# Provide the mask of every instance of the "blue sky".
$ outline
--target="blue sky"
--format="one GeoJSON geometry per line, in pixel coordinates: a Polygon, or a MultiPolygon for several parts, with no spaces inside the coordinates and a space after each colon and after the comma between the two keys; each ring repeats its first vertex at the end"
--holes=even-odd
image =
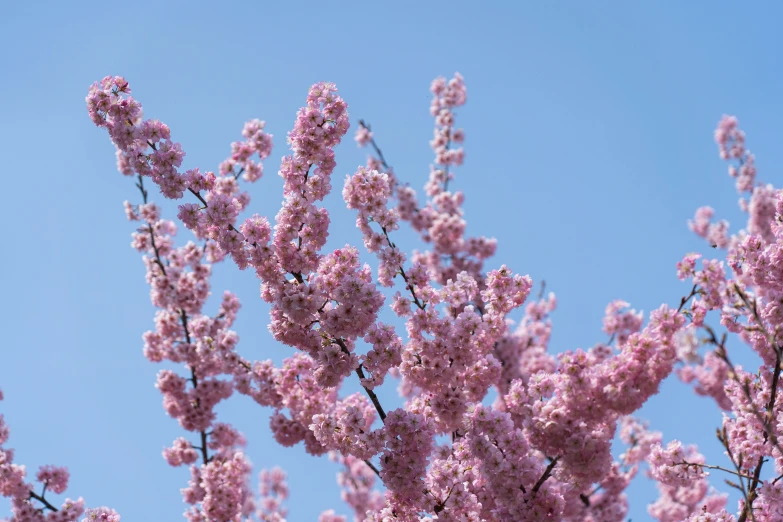
{"type": "MultiPolygon", "coordinates": [[[[188,482],[185,468],[169,468],[159,452],[183,431],[164,414],[154,380],[159,368],[142,358],[140,335],[152,326],[153,313],[139,255],[129,248],[131,225],[124,218],[121,201],[138,199],[131,181],[118,174],[109,138],[89,122],[83,100],[90,83],[106,75],[125,75],[149,117],[164,120],[187,152],[186,167],[216,168],[249,118],[265,119],[276,143],[264,178],[251,189],[253,211],[274,217],[281,200],[281,180],[275,175],[279,158],[288,153],[284,138],[312,82],[336,81],[353,120],[368,119],[397,175],[418,188],[425,183],[432,160],[428,85],[435,76],[462,72],[468,85],[469,104],[458,111],[458,123],[466,129],[466,160],[453,185],[465,191],[469,234],[497,236],[500,246],[494,262],[528,274],[558,295],[552,350],[586,348],[606,338],[600,330],[605,304],[619,297],[648,312],[663,303],[676,305],[689,288],[676,279],[674,265],[686,252],[706,250],[685,224],[699,205],[710,204],[737,229],[744,226],[733,187],[711,137],[722,113],[737,114],[757,157],[760,179],[780,185],[781,160],[775,153],[780,139],[780,51],[783,38],[777,23],[783,11],[777,3],[737,5],[708,2],[396,2],[392,4],[360,2],[141,2],[13,2],[0,7],[0,139],[5,157],[2,215],[6,254],[1,256],[3,349],[0,384],[6,396],[1,408],[12,431],[10,445],[32,472],[41,464],[69,465],[72,475],[69,495],[83,495],[89,504],[114,506],[126,520],[179,520],[184,507],[178,490],[188,482]]],[[[219,408],[221,419],[234,423],[249,439],[248,453],[257,469],[281,464],[290,473],[290,520],[313,520],[324,508],[350,514],[340,500],[333,463],[274,445],[268,430],[268,411],[238,396],[219,408]]],[[[717,408],[671,379],[640,413],[666,436],[699,444],[711,463],[725,463],[713,433],[721,418],[717,408]]],[[[275,344],[266,329],[267,313],[254,276],[227,265],[216,268],[212,291],[235,290],[244,304],[236,327],[244,357],[280,361],[291,349],[275,344]]],[[[361,241],[337,190],[327,200],[333,224],[328,247],[361,241]]],[[[334,188],[365,159],[365,153],[348,140],[338,148],[334,188]]],[[[646,506],[657,494],[644,480],[631,488],[631,519],[647,521],[646,506]]],[[[417,247],[413,234],[401,233],[397,244],[417,247]]],[[[736,361],[744,361],[745,347],[731,344],[736,361]]],[[[392,403],[395,389],[386,385],[381,396],[392,403]]]]}

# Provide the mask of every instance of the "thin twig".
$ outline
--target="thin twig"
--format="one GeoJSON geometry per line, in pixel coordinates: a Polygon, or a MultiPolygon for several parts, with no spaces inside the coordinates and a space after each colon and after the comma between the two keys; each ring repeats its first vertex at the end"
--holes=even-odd
{"type": "MultiPolygon", "coordinates": [[[[370,143],[378,157],[381,163],[387,171],[392,170],[391,166],[387,164],[385,159],[381,150],[375,141],[374,138],[370,138],[370,143]]],[[[371,131],[369,124],[360,119],[358,124],[369,132],[371,131]]]]}
{"type": "Polygon", "coordinates": [[[380,473],[376,466],[368,459],[367,458],[364,462],[380,479],[380,473]]]}
{"type": "Polygon", "coordinates": [[[43,504],[48,509],[54,512],[58,512],[58,509],[56,508],[50,503],[45,499],[43,495],[39,495],[30,490],[28,498],[31,498],[37,500],[43,504]]]}
{"type": "Polygon", "coordinates": [[[552,459],[542,475],[535,484],[532,489],[533,494],[537,493],[540,489],[544,483],[551,475],[560,457],[556,457],[552,459]]]}
{"type": "Polygon", "coordinates": [[[723,471],[739,477],[744,478],[749,480],[753,478],[752,476],[743,474],[720,466],[714,465],[696,463],[685,461],[683,460],[680,465],[700,467],[703,468],[723,471]]]}
{"type": "MultiPolygon", "coordinates": [[[[367,387],[362,384],[362,386],[369,397],[379,415],[380,419],[385,422],[386,414],[377,396],[372,389],[367,387]]],[[[330,341],[334,344],[338,345],[346,355],[351,355],[343,339],[337,338],[330,341]]],[[[367,379],[360,364],[356,369],[355,372],[360,379],[367,379]]]]}

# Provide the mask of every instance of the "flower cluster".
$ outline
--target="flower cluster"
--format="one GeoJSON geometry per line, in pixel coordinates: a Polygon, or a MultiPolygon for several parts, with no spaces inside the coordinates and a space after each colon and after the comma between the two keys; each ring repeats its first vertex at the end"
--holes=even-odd
{"type": "MultiPolygon", "coordinates": [[[[46,498],[46,492],[61,494],[67,490],[69,475],[67,468],[48,465],[41,466],[35,476],[42,485],[41,493],[37,493],[33,484],[26,482],[27,473],[26,466],[14,463],[14,450],[5,447],[10,435],[10,430],[2,415],[0,415],[0,495],[10,499],[13,517],[7,522],[76,522],[80,516],[85,515],[81,522],[90,522],[96,520],[96,514],[106,513],[107,517],[97,519],[113,522],[120,522],[120,516],[108,508],[89,509],[85,510],[84,500],[80,497],[76,500],[66,498],[58,508],[46,498]]],[[[0,390],[0,401],[4,395],[0,390]]]]}
{"type": "Polygon", "coordinates": [[[122,77],[107,77],[92,86],[86,99],[89,112],[95,124],[106,128],[117,149],[118,169],[125,175],[138,175],[140,185],[144,177],[149,177],[167,198],[180,199],[188,190],[199,202],[180,205],[178,217],[198,238],[211,240],[212,257],[214,261],[230,254],[241,269],[247,266],[250,253],[245,249],[245,239],[235,226],[238,214],[248,205],[250,199],[248,193],[241,193],[237,180],[244,173],[243,179],[250,182],[258,180],[263,172],[262,164],[252,159],[255,154],[262,160],[270,156],[272,136],[263,132],[264,122],[257,120],[248,121],[243,130],[245,141],[232,143],[232,156],[221,164],[218,177],[212,172],[201,173],[199,169],[180,171],[185,154],[180,144],[171,141],[170,128],[157,120],[142,120],[142,105],[130,96],[131,90],[127,82],[122,77]]]}
{"type": "Polygon", "coordinates": [[[330,459],[343,465],[343,469],[338,473],[337,481],[342,490],[341,497],[354,511],[354,521],[359,522],[364,521],[366,513],[380,511],[384,505],[383,498],[379,491],[373,489],[376,479],[375,470],[369,466],[366,462],[351,456],[346,456],[336,452],[330,452],[330,459]]]}
{"type": "Polygon", "coordinates": [[[184,514],[190,522],[207,522],[225,520],[238,520],[242,517],[246,517],[254,512],[255,506],[250,492],[249,481],[251,466],[242,452],[236,452],[232,455],[217,455],[204,465],[200,467],[192,466],[189,487],[182,490],[183,497],[187,503],[193,506],[184,514]]]}
{"type": "Polygon", "coordinates": [[[259,490],[261,497],[257,514],[258,518],[265,522],[284,522],[287,514],[287,510],[283,505],[289,494],[288,485],[286,481],[286,473],[281,468],[277,467],[270,470],[262,470],[259,475],[259,490]]]}
{"type": "Polygon", "coordinates": [[[643,323],[643,314],[635,310],[621,311],[631,305],[623,300],[617,300],[610,303],[605,310],[605,314],[603,331],[614,338],[620,346],[625,344],[631,334],[636,333],[640,331],[643,323]]]}
{"type": "MultiPolygon", "coordinates": [[[[424,207],[419,207],[415,190],[409,186],[399,184],[374,143],[372,134],[363,122],[356,134],[356,140],[360,147],[372,143],[380,157],[370,157],[366,171],[383,170],[389,179],[379,182],[387,187],[367,203],[375,203],[379,197],[385,207],[387,196],[382,195],[389,190],[393,190],[397,199],[396,213],[390,209],[377,217],[395,223],[400,219],[410,222],[414,229],[420,233],[422,239],[433,246],[433,250],[413,256],[412,262],[426,266],[434,275],[433,279],[444,285],[464,270],[481,284],[483,262],[495,254],[497,240],[484,237],[465,237],[466,224],[461,208],[465,195],[461,192],[452,193],[448,191],[448,184],[453,178],[452,168],[463,164],[464,157],[464,147],[453,148],[453,144],[463,144],[465,137],[464,130],[455,127],[455,109],[466,104],[467,92],[463,77],[458,73],[450,80],[440,77],[433,81],[430,89],[433,95],[430,112],[435,119],[434,139],[430,143],[435,155],[436,166],[432,167],[426,189],[428,201],[424,207]]],[[[381,271],[387,266],[392,267],[391,273],[386,272],[381,280],[388,286],[389,277],[393,277],[396,261],[399,266],[405,258],[390,243],[391,251],[381,252],[394,258],[383,261],[381,271]]],[[[365,233],[365,243],[371,251],[375,251],[384,242],[375,234],[365,233]]],[[[361,222],[365,219],[381,209],[375,206],[365,207],[356,221],[361,222]]],[[[356,186],[349,194],[353,199],[353,190],[360,190],[356,186]]],[[[349,207],[354,209],[354,203],[352,198],[349,207]]],[[[351,185],[358,185],[353,178],[351,185]]],[[[361,168],[357,175],[362,174],[361,168]]]]}

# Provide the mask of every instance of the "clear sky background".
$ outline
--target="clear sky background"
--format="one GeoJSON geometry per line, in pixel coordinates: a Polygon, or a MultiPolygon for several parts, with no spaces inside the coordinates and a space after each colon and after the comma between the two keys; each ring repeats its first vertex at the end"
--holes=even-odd
{"type": "MultiPolygon", "coordinates": [[[[697,206],[710,204],[737,229],[745,226],[734,189],[711,135],[722,113],[737,114],[757,157],[760,179],[780,185],[781,62],[780,3],[667,2],[149,2],[3,2],[0,6],[0,145],[4,159],[1,215],[3,228],[0,386],[7,396],[0,408],[12,430],[9,445],[32,473],[42,464],[68,465],[72,473],[69,495],[118,509],[124,521],[180,520],[184,508],[179,491],[188,481],[187,469],[169,467],[159,453],[184,431],[164,413],[154,382],[159,367],[143,359],[141,334],[152,326],[153,314],[140,256],[129,247],[132,225],[123,217],[122,200],[139,200],[131,180],[116,173],[114,151],[104,130],[93,127],[83,101],[90,84],[106,75],[125,75],[149,117],[164,120],[187,152],[186,168],[217,169],[248,118],[265,119],[276,140],[264,178],[251,188],[252,211],[273,217],[280,206],[282,181],[276,174],[280,158],[288,153],[285,138],[311,83],[333,80],[349,105],[353,131],[359,118],[368,120],[399,177],[420,189],[432,163],[429,83],[435,76],[462,72],[468,85],[469,103],[458,111],[458,124],[466,129],[466,160],[453,185],[465,191],[468,232],[498,237],[499,250],[491,265],[507,264],[558,294],[551,350],[583,349],[606,339],[600,325],[606,304],[619,297],[648,312],[663,303],[676,306],[690,288],[676,279],[674,264],[688,251],[712,251],[686,228],[697,206]]],[[[290,521],[310,521],[327,508],[350,514],[340,499],[333,462],[274,444],[268,426],[269,411],[238,395],[218,408],[220,419],[234,423],[250,439],[247,451],[257,470],[281,464],[290,475],[290,521]]],[[[717,407],[672,378],[639,414],[666,437],[698,443],[712,464],[727,464],[713,433],[722,420],[717,407]]],[[[276,344],[266,330],[268,316],[254,275],[227,264],[216,267],[212,291],[235,290],[244,304],[236,326],[245,358],[282,360],[292,349],[276,344]]],[[[367,157],[349,138],[338,149],[333,193],[327,201],[333,222],[328,248],[361,241],[339,194],[343,178],[367,157]]],[[[642,478],[629,489],[633,521],[649,520],[645,506],[657,497],[656,489],[642,478]]],[[[734,359],[747,361],[745,346],[730,344],[734,359]]],[[[418,247],[412,233],[401,233],[397,244],[418,247]]],[[[381,397],[393,405],[395,386],[385,385],[381,397]]],[[[0,517],[9,505],[0,499],[0,517]]]]}

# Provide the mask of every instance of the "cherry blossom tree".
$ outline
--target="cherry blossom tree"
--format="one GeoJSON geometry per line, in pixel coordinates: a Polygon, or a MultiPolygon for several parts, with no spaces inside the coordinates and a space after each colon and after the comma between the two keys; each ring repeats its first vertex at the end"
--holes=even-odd
{"type": "MultiPolygon", "coordinates": [[[[602,329],[610,339],[585,350],[548,353],[556,295],[535,290],[532,279],[494,261],[495,239],[467,236],[463,193],[456,189],[455,170],[463,163],[465,132],[456,125],[457,110],[468,100],[464,79],[458,74],[432,82],[433,162],[423,198],[393,170],[366,121],[356,123],[355,142],[371,151],[367,162],[345,178],[341,196],[354,215],[365,244],[324,251],[331,222],[322,200],[330,193],[337,162],[334,150],[351,128],[347,105],[330,82],[312,85],[286,139],[290,150],[277,171],[284,181],[283,202],[275,216],[254,207],[243,186],[261,179],[274,142],[261,120],[250,120],[216,172],[182,168],[186,153],[165,124],[145,117],[125,78],[108,76],[90,88],[86,105],[93,122],[107,131],[116,149],[118,171],[135,184],[136,197],[124,203],[127,218],[135,224],[132,245],[142,256],[155,314],[154,329],[143,334],[143,355],[153,363],[172,362],[181,371],[161,370],[156,378],[165,409],[184,431],[162,454],[170,466],[188,466],[191,481],[181,490],[190,522],[284,521],[288,513],[286,474],[281,468],[260,471],[260,491],[253,493],[243,434],[217,417],[215,405],[239,393],[272,410],[269,427],[281,446],[301,444],[314,456],[327,454],[341,466],[337,481],[356,521],[622,521],[628,510],[627,486],[643,469],[661,493],[647,511],[657,521],[783,521],[783,463],[780,371],[783,343],[783,192],[757,181],[755,162],[735,117],[723,116],[714,135],[722,158],[727,161],[749,224],[734,235],[709,206],[698,209],[689,227],[716,249],[714,260],[687,253],[676,266],[676,276],[693,284],[690,292],[644,316],[619,299],[607,305],[602,329]],[[725,449],[725,462],[707,462],[696,446],[668,439],[633,416],[672,373],[725,412],[716,436],[725,449]],[[239,336],[232,328],[241,307],[235,294],[225,291],[216,312],[206,311],[212,265],[225,262],[256,272],[262,298],[271,308],[268,327],[275,340],[292,348],[281,366],[238,351],[239,336]],[[726,341],[735,336],[760,356],[760,367],[746,370],[734,363],[726,341]],[[710,473],[721,474],[742,497],[736,510],[706,480],[710,473]],[[424,252],[410,252],[397,243],[400,225],[410,226],[428,247],[424,252]],[[180,202],[176,224],[150,199],[153,190],[180,202]],[[401,404],[383,404],[375,391],[396,379],[401,404]],[[343,382],[356,381],[364,393],[341,394],[343,382]],[[185,244],[176,240],[179,224],[192,234],[185,244]],[[385,306],[398,318],[392,324],[379,319],[385,306]],[[616,437],[626,446],[617,458],[610,451],[616,437]],[[374,255],[375,270],[361,258],[374,255]]],[[[86,509],[83,498],[54,503],[46,493],[64,494],[69,479],[67,468],[43,466],[33,485],[7,445],[9,430],[0,417],[0,493],[12,500],[14,522],[118,521],[121,517],[109,507],[86,509]]],[[[331,510],[320,514],[320,522],[346,521],[331,510]]]]}

